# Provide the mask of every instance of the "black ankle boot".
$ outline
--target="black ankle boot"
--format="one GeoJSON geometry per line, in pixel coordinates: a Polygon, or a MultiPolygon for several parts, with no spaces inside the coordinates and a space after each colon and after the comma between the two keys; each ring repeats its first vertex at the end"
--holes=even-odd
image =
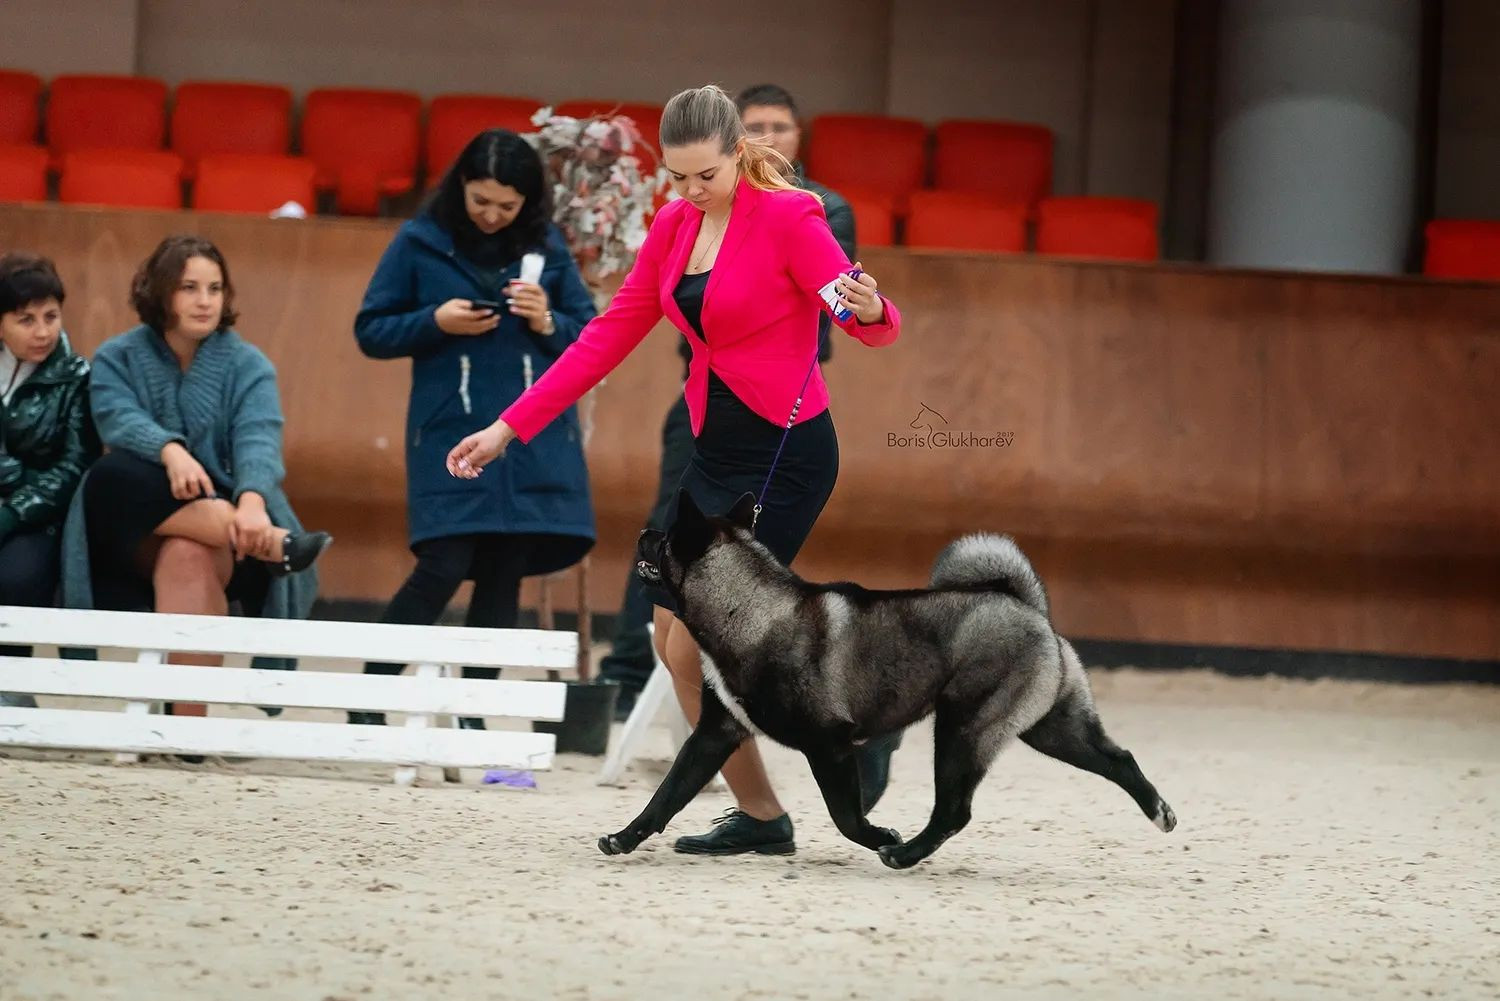
{"type": "Polygon", "coordinates": [[[673,847],[680,853],[704,855],[727,855],[749,853],[772,855],[789,855],[795,852],[793,823],[787,814],[769,821],[758,820],[739,810],[731,808],[713,821],[714,829],[704,835],[680,837],[673,847]]]}
{"type": "Polygon", "coordinates": [[[284,576],[301,571],[312,565],[334,539],[328,532],[305,532],[288,534],[282,543],[283,555],[280,561],[267,564],[273,576],[284,576]]]}

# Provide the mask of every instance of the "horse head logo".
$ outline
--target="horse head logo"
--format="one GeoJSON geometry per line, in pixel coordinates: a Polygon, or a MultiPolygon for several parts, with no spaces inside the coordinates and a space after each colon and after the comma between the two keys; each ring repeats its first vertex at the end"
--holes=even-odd
{"type": "Polygon", "coordinates": [[[945,426],[949,423],[946,418],[934,409],[923,403],[918,414],[909,425],[912,429],[925,430],[929,440],[934,432],[940,426],[945,426]]]}

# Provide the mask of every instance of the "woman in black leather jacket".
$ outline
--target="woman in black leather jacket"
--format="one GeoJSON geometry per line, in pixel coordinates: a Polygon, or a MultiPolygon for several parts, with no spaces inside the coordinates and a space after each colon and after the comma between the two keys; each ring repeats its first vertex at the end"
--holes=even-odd
{"type": "MultiPolygon", "coordinates": [[[[0,408],[0,605],[52,606],[58,582],[61,527],[71,499],[87,466],[100,454],[89,413],[87,360],[72,352],[60,323],[64,289],[51,261],[35,255],[14,253],[0,257],[0,408]]],[[[29,649],[0,646],[0,655],[29,655],[29,649]]]]}

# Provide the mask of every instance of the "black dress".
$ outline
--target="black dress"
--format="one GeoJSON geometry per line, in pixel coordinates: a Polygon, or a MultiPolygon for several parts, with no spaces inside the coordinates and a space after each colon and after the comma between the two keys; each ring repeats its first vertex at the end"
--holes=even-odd
{"type": "MultiPolygon", "coordinates": [[[[166,468],[123,451],[111,451],[94,463],[84,482],[84,509],[89,531],[90,564],[96,608],[123,611],[151,611],[156,604],[152,577],[139,562],[141,547],[164,521],[195,500],[179,500],[172,495],[166,468]]],[[[249,615],[259,615],[271,581],[267,563],[248,557],[236,562],[225,596],[249,615]]],[[[228,499],[231,493],[225,485],[215,484],[218,498],[228,499]]]]}
{"type": "MultiPolygon", "coordinates": [[[[785,431],[785,420],[773,424],[747,405],[710,369],[705,419],[678,488],[687,491],[702,512],[724,516],[746,492],[758,498],[785,431]]],[[[756,528],[756,538],[769,549],[783,565],[791,566],[834,488],[839,466],[838,444],[831,413],[827,410],[792,427],[769,485],[756,528]]],[[[710,272],[684,275],[674,290],[674,300],[700,337],[704,337],[701,314],[710,272]]],[[[674,603],[663,587],[648,584],[647,591],[653,603],[675,612],[674,603]]],[[[677,495],[675,491],[659,522],[651,527],[666,531],[676,517],[677,495]]]]}

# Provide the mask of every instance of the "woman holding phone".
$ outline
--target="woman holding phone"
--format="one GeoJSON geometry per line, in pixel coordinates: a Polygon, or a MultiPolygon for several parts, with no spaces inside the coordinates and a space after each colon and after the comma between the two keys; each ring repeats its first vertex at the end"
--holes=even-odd
{"type": "MultiPolygon", "coordinates": [[[[445,457],[453,441],[485,425],[546,371],[597,313],[559,229],[552,224],[551,196],[538,153],[514,132],[492,128],[471,140],[435,189],[423,211],[400,228],[378,264],[353,327],[362,353],[377,359],[411,358],[412,373],[405,439],[409,542],[418,563],[388,606],[382,622],[430,625],[437,620],[463,580],[475,581],[465,624],[504,629],[516,625],[521,579],[570,567],[590,551],[596,535],[576,406],[515,453],[503,474],[460,483],[444,473],[445,457]]],[[[464,677],[495,678],[495,669],[465,668],[464,677]]],[[[398,673],[401,665],[371,663],[368,673],[398,673]]],[[[350,713],[352,722],[382,723],[381,714],[350,713]]],[[[482,727],[482,720],[468,719],[464,726],[482,727]]]]}
{"type": "MultiPolygon", "coordinates": [[[[850,262],[830,231],[821,201],[788,180],[791,165],[768,144],[749,140],[734,100],[713,85],[680,92],[664,108],[660,132],[663,160],[680,198],[657,213],[637,260],[605,312],[590,324],[553,369],[490,425],[458,441],[447,458],[448,471],[463,482],[506,476],[519,447],[546,436],[555,419],[625,358],[665,314],[689,340],[693,353],[684,389],[695,446],[680,485],[704,512],[724,515],[746,491],[757,496],[774,466],[755,536],[785,565],[791,565],[833,489],[840,460],[826,386],[817,367],[820,311],[827,310],[840,328],[868,346],[883,346],[897,339],[900,321],[896,307],[878,292],[875,278],[850,262]]],[[[722,771],[739,803],[706,834],[678,839],[676,850],[696,854],[786,854],[795,850],[792,822],[776,798],[752,738],[729,759],[722,771]]],[[[703,674],[698,648],[665,595],[655,595],[655,638],[685,713],[697,725],[703,674]]],[[[659,528],[672,524],[674,503],[659,528]]]]}

